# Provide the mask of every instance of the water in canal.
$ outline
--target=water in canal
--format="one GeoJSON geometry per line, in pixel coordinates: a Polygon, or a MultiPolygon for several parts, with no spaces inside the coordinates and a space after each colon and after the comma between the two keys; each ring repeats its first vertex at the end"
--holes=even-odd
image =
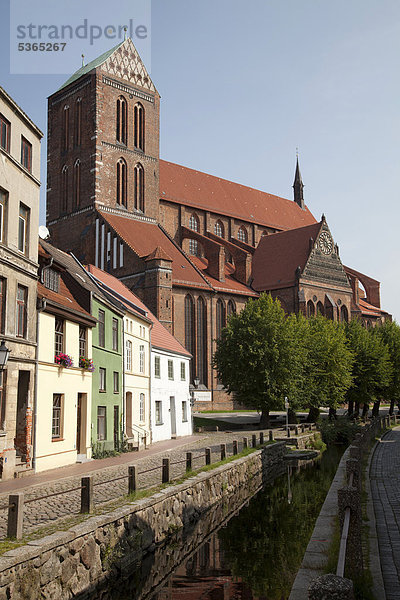
{"type": "Polygon", "coordinates": [[[267,485],[232,515],[227,505],[213,508],[213,515],[207,515],[188,533],[180,533],[150,555],[123,581],[114,586],[110,584],[106,590],[93,597],[114,600],[224,600],[283,600],[287,599],[316,520],[338,465],[343,449],[331,447],[313,464],[303,468],[290,467],[272,483],[267,485]],[[223,524],[212,530],[216,515],[215,511],[220,511],[217,522],[223,524]]]}

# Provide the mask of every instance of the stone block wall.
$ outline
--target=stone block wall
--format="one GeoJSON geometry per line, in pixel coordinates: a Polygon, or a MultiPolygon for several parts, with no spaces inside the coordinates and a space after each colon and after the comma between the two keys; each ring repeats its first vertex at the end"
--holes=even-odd
{"type": "Polygon", "coordinates": [[[111,576],[120,577],[130,565],[135,564],[151,551],[155,549],[176,531],[197,523],[202,515],[220,502],[226,505],[226,514],[238,509],[237,501],[243,502],[245,493],[249,499],[263,484],[282,471],[285,445],[278,442],[257,451],[246,457],[193,477],[181,484],[169,487],[149,498],[130,503],[108,514],[91,518],[66,532],[56,533],[6,553],[0,559],[0,600],[35,600],[39,598],[55,600],[64,600],[83,592],[96,594],[95,590],[111,576]]]}

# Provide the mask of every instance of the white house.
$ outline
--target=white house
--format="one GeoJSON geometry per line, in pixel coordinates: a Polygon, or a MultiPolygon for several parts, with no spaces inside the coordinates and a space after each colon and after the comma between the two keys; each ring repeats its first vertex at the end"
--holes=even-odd
{"type": "MultiPolygon", "coordinates": [[[[107,273],[91,265],[87,268],[103,285],[103,289],[120,301],[128,311],[124,319],[126,335],[125,343],[132,342],[132,363],[125,347],[125,385],[126,393],[138,391],[137,372],[134,366],[134,361],[140,359],[140,346],[147,348],[146,341],[150,341],[151,368],[150,385],[150,405],[149,415],[152,442],[183,436],[192,435],[192,422],[189,386],[189,367],[191,355],[168,331],[147,308],[140,299],[119,280],[107,273]],[[151,332],[146,325],[146,321],[151,323],[151,332]],[[150,340],[146,335],[149,330],[150,340]]],[[[138,403],[134,401],[131,417],[128,410],[129,403],[127,397],[126,430],[128,437],[144,425],[138,410],[138,403]]]]}

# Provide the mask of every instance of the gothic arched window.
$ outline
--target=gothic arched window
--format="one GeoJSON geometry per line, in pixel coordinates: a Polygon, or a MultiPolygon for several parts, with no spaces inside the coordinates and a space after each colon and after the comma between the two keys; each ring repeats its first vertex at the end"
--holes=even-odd
{"type": "Polygon", "coordinates": [[[214,229],[214,233],[219,237],[223,238],[224,236],[224,227],[221,221],[219,219],[215,224],[214,229]]]}
{"type": "Polygon", "coordinates": [[[78,208],[80,204],[81,178],[81,164],[79,159],[74,163],[73,178],[73,190],[74,208],[78,208]]]}
{"type": "Polygon", "coordinates": [[[227,316],[228,320],[229,318],[232,314],[236,314],[236,307],[234,302],[232,301],[234,300],[230,300],[228,301],[227,310],[227,316]]]}
{"type": "Polygon", "coordinates": [[[80,146],[81,144],[81,136],[82,114],[82,102],[81,98],[76,99],[75,108],[75,146],[80,146]]]}
{"type": "Polygon", "coordinates": [[[134,108],[134,143],[135,147],[143,151],[144,151],[145,147],[145,117],[144,108],[141,103],[137,103],[134,108]]]}
{"type": "Polygon", "coordinates": [[[63,114],[62,135],[62,139],[63,141],[62,146],[64,151],[68,150],[69,130],[69,106],[65,105],[63,109],[63,114]]]}
{"type": "Polygon", "coordinates": [[[225,317],[225,308],[224,304],[221,299],[218,299],[216,306],[216,337],[218,340],[221,336],[222,329],[224,328],[226,324],[225,317]]]}
{"type": "Polygon", "coordinates": [[[325,315],[325,311],[322,302],[319,301],[317,304],[317,313],[322,315],[323,316],[325,315]]]}
{"type": "Polygon", "coordinates": [[[248,236],[247,231],[245,227],[241,226],[238,231],[238,240],[242,242],[247,243],[248,241],[248,236]]]}
{"type": "Polygon", "coordinates": [[[126,207],[127,205],[127,165],[124,159],[120,158],[117,163],[117,204],[122,205],[126,207]]]}
{"type": "Polygon", "coordinates": [[[120,96],[117,100],[116,115],[116,139],[119,143],[127,145],[127,103],[124,97],[120,96]]]}
{"type": "Polygon", "coordinates": [[[348,311],[346,306],[344,305],[342,305],[340,309],[340,320],[343,322],[348,322],[348,311]]]}
{"type": "Polygon", "coordinates": [[[144,213],[144,167],[139,163],[135,165],[134,172],[134,205],[135,209],[139,210],[144,213]]]}
{"type": "Polygon", "coordinates": [[[312,300],[309,300],[307,303],[307,317],[310,317],[315,315],[315,306],[312,300]]]}
{"type": "Polygon", "coordinates": [[[68,207],[68,168],[66,165],[62,168],[61,181],[61,211],[66,214],[68,207]]]}
{"type": "MultiPolygon", "coordinates": [[[[192,214],[189,219],[189,228],[194,231],[197,232],[199,231],[199,220],[197,216],[198,215],[192,214]]],[[[189,254],[196,256],[198,255],[198,244],[197,240],[190,239],[189,242],[189,254]]]]}
{"type": "Polygon", "coordinates": [[[199,297],[197,301],[197,319],[196,346],[197,368],[197,372],[196,374],[202,384],[207,385],[207,323],[206,306],[202,297],[199,297]]]}
{"type": "Polygon", "coordinates": [[[195,332],[194,309],[194,303],[192,298],[189,294],[185,298],[185,311],[184,315],[185,323],[185,346],[187,350],[191,353],[193,357],[190,362],[191,378],[191,382],[193,379],[193,364],[195,360],[195,332]]]}

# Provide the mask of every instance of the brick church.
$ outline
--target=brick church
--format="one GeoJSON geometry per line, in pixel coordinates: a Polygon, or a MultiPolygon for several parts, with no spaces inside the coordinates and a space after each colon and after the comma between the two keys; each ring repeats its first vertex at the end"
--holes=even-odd
{"type": "Polygon", "coordinates": [[[296,166],[293,201],[162,160],[159,156],[159,131],[160,97],[131,40],[127,39],[77,71],[48,100],[48,150],[47,223],[53,244],[66,251],[71,251],[84,263],[92,263],[119,278],[138,295],[155,315],[193,355],[191,378],[201,380],[196,393],[198,407],[231,407],[231,403],[210,367],[216,340],[229,315],[242,309],[248,299],[267,291],[279,298],[286,312],[300,311],[307,315],[319,312],[334,320],[347,320],[359,314],[369,327],[389,316],[380,307],[379,282],[343,265],[325,217],[318,223],[304,203],[303,185],[298,162],[296,166]]]}

